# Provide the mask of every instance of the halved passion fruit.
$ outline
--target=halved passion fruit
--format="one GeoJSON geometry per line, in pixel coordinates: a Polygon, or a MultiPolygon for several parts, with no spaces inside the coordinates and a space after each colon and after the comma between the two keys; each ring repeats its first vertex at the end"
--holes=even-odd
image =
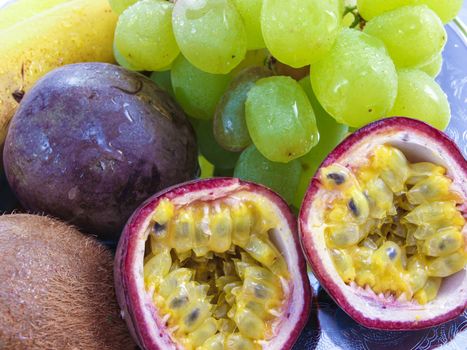
{"type": "Polygon", "coordinates": [[[344,311],[363,325],[371,328],[401,330],[418,329],[436,325],[456,317],[465,310],[467,303],[467,237],[467,228],[465,224],[467,188],[467,163],[455,144],[443,133],[419,121],[400,117],[375,122],[354,133],[345,140],[326,158],[311,183],[301,208],[299,226],[303,247],[314,273],[323,286],[344,311]]]}
{"type": "Polygon", "coordinates": [[[125,319],[135,339],[143,349],[172,349],[231,350],[290,349],[295,342],[308,317],[311,295],[305,262],[299,247],[296,223],[285,202],[277,195],[264,187],[235,179],[217,178],[182,184],[155,195],[136,211],[127,224],[119,242],[115,264],[115,276],[118,299],[125,319]]]}

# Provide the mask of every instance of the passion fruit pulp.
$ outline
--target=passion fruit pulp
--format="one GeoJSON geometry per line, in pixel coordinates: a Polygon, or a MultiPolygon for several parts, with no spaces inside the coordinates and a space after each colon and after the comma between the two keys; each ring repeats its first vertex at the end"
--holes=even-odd
{"type": "Polygon", "coordinates": [[[295,220],[285,202],[273,192],[261,186],[236,179],[216,178],[182,184],[155,195],[136,211],[127,224],[118,245],[115,263],[115,272],[117,295],[125,319],[135,339],[143,349],[240,349],[291,349],[306,322],[310,307],[311,293],[304,260],[299,247],[295,220]]]}
{"type": "Polygon", "coordinates": [[[310,184],[300,212],[299,225],[303,248],[317,278],[337,303],[352,317],[364,326],[380,329],[407,330],[430,327],[452,319],[464,311],[467,305],[467,229],[465,224],[467,187],[467,162],[455,145],[446,135],[422,122],[402,117],[395,117],[376,122],[361,129],[344,140],[325,160],[310,184]]]}

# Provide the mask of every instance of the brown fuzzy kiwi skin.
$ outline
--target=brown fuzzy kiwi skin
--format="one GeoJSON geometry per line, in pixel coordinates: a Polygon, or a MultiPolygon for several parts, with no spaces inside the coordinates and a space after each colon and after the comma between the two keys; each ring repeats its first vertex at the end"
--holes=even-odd
{"type": "Polygon", "coordinates": [[[120,350],[137,349],[120,317],[113,284],[113,258],[112,253],[92,237],[83,235],[74,228],[48,217],[24,214],[0,215],[0,349],[22,350],[47,349],[120,350]]]}

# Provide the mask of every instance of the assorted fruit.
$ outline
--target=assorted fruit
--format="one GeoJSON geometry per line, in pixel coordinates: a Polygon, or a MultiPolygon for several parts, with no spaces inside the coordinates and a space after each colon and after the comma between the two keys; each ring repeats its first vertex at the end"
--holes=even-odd
{"type": "Polygon", "coordinates": [[[199,349],[203,350],[228,349],[285,349],[291,347],[307,320],[311,294],[304,259],[300,251],[295,221],[285,202],[273,192],[261,186],[236,179],[214,178],[179,185],[155,195],[136,211],[127,224],[120,240],[115,263],[118,295],[127,323],[137,336],[138,344],[144,349],[199,349]]]}
{"type": "Polygon", "coordinates": [[[211,152],[200,147],[201,155],[223,174],[262,183],[281,193],[287,192],[287,201],[299,208],[307,183],[329,151],[341,141],[348,127],[360,127],[381,118],[399,115],[420,119],[444,131],[450,121],[450,107],[446,96],[434,79],[440,70],[442,62],[441,54],[448,37],[442,23],[452,19],[462,6],[461,1],[394,1],[295,0],[291,1],[267,0],[156,0],[124,1],[112,0],[111,5],[119,15],[114,41],[116,60],[127,69],[152,71],[153,80],[175,97],[187,114],[194,119],[213,120],[210,150],[217,148],[219,157],[226,159],[225,163],[212,158],[211,152]],[[294,174],[295,166],[289,166],[291,179],[303,175],[303,184],[292,180],[286,191],[275,181],[271,172],[260,170],[279,167],[274,163],[289,163],[298,161],[303,165],[299,175],[294,174]],[[263,168],[255,168],[255,163],[243,162],[254,147],[264,157],[263,168]],[[335,120],[330,129],[324,125],[329,118],[335,120]],[[312,84],[305,89],[306,82],[296,83],[302,78],[312,84]],[[233,166],[230,159],[239,159],[233,166]],[[330,146],[319,147],[321,142],[330,146]],[[220,148],[232,153],[224,153],[220,148]]]}
{"type": "Polygon", "coordinates": [[[111,276],[112,255],[101,244],[65,224],[43,216],[16,214],[0,216],[0,345],[10,349],[55,348],[134,349],[134,340],[141,349],[260,350],[291,349],[307,321],[312,296],[304,255],[317,279],[341,308],[365,327],[390,330],[420,329],[447,322],[465,311],[467,304],[466,159],[443,132],[450,120],[450,108],[446,95],[434,80],[441,69],[447,35],[443,25],[453,19],[462,5],[462,0],[326,0],[45,0],[19,0],[0,10],[0,140],[5,174],[11,189],[25,210],[51,215],[111,243],[119,240],[111,276]],[[298,227],[291,210],[299,211],[298,227]],[[120,313],[114,295],[114,282],[120,313]]]}
{"type": "Polygon", "coordinates": [[[316,276],[339,305],[356,320],[368,327],[384,329],[417,329],[435,325],[458,316],[467,307],[467,276],[465,269],[467,262],[467,228],[465,224],[467,188],[465,184],[467,173],[466,160],[451,140],[439,131],[417,120],[404,118],[389,118],[366,126],[350,136],[326,157],[313,179],[301,207],[299,223],[304,250],[316,276]]]}

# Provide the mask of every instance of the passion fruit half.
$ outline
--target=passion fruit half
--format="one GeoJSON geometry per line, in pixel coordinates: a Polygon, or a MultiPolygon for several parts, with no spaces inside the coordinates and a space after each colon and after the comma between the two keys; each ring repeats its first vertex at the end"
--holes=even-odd
{"type": "Polygon", "coordinates": [[[339,306],[359,323],[370,328],[393,330],[410,330],[430,327],[453,319],[464,311],[467,305],[466,237],[467,229],[465,224],[467,188],[467,163],[459,150],[445,134],[420,121],[401,117],[394,117],[370,124],[345,139],[323,162],[312,181],[305,197],[299,217],[299,227],[303,248],[317,278],[339,306]]]}
{"type": "Polygon", "coordinates": [[[129,220],[119,241],[115,263],[116,290],[122,313],[137,343],[145,350],[194,349],[206,350],[229,349],[233,350],[290,349],[298,337],[307,320],[310,308],[311,292],[306,272],[306,265],[299,246],[296,222],[287,205],[277,194],[259,185],[230,178],[217,178],[185,183],[156,194],[142,205],[129,220]]]}

